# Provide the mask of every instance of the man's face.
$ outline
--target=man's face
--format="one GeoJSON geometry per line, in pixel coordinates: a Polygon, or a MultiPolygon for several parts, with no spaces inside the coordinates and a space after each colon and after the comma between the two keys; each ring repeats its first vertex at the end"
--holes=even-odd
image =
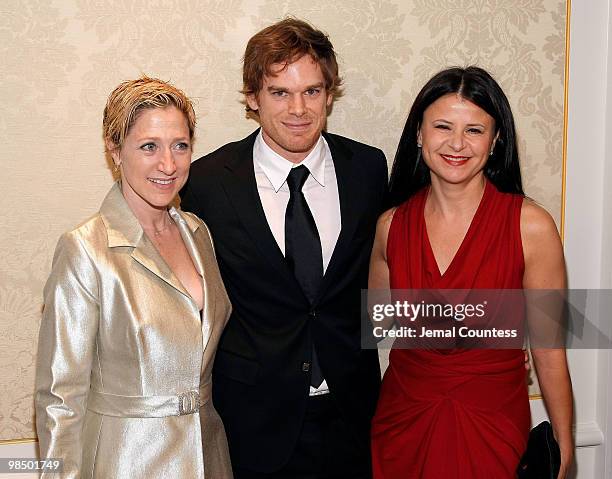
{"type": "Polygon", "coordinates": [[[273,64],[271,70],[274,75],[264,77],[262,88],[258,93],[247,95],[247,103],[252,110],[258,111],[264,141],[277,153],[289,161],[296,163],[301,162],[315,146],[326,123],[327,109],[334,98],[326,90],[324,77],[319,65],[307,54],[286,66],[282,64],[273,64]]]}

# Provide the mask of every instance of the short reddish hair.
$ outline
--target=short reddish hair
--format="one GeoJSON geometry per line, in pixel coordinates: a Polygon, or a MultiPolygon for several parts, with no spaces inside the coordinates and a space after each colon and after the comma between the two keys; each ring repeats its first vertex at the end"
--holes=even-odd
{"type": "Polygon", "coordinates": [[[262,30],[253,36],[248,42],[243,59],[243,91],[245,95],[256,94],[262,89],[264,76],[273,76],[271,65],[276,64],[289,64],[300,59],[303,55],[309,55],[320,66],[325,82],[325,87],[328,93],[338,96],[342,80],[339,76],[336,56],[331,43],[327,35],[316,29],[306,22],[295,18],[286,18],[262,30]]]}

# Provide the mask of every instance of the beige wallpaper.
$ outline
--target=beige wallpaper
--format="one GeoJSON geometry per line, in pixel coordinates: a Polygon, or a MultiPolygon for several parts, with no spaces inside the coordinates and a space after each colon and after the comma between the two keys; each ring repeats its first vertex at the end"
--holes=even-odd
{"type": "Polygon", "coordinates": [[[246,118],[240,100],[240,58],[249,37],[259,29],[289,13],[307,19],[328,33],[338,51],[347,94],[334,106],[328,129],[379,146],[392,159],[403,123],[416,92],[428,77],[445,66],[475,63],[490,69],[506,90],[517,116],[527,193],[545,205],[559,220],[561,191],[565,1],[553,0],[314,0],[307,2],[290,0],[5,0],[0,3],[0,115],[1,157],[0,194],[2,221],[0,231],[0,440],[33,437],[33,369],[42,290],[58,235],[96,211],[112,180],[104,159],[100,130],[102,110],[108,93],[121,81],[144,73],[173,81],[195,99],[199,122],[195,157],[252,131],[257,125],[246,118]]]}

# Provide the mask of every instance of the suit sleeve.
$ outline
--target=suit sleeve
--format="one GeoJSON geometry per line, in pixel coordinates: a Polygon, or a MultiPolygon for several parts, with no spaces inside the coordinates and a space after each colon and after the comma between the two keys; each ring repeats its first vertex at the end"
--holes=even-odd
{"type": "Polygon", "coordinates": [[[379,186],[381,190],[381,199],[382,197],[380,212],[379,210],[379,215],[386,211],[390,206],[390,201],[388,179],[388,166],[386,158],[384,153],[380,150],[378,150],[379,154],[378,163],[378,170],[376,176],[379,186]]]}
{"type": "MultiPolygon", "coordinates": [[[[388,209],[388,205],[390,201],[388,183],[388,166],[384,152],[376,148],[375,162],[372,162],[374,167],[372,173],[373,183],[374,187],[378,193],[378,198],[376,216],[377,219],[382,213],[388,209]]],[[[361,325],[362,345],[365,349],[377,349],[377,343],[382,340],[373,336],[374,327],[366,307],[362,307],[361,325]]],[[[371,233],[373,242],[375,234],[375,228],[376,222],[374,222],[374,226],[371,233]]]]}
{"type": "Polygon", "coordinates": [[[91,370],[99,322],[99,308],[97,276],[91,259],[74,233],[67,233],[60,238],[54,256],[51,274],[44,288],[44,306],[39,337],[36,371],[35,394],[36,422],[41,458],[64,459],[62,478],[77,478],[81,476],[82,433],[90,383],[91,370]]]}

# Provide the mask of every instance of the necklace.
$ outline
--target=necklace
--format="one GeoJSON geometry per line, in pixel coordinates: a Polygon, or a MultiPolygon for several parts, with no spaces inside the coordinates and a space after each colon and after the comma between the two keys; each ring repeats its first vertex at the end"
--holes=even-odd
{"type": "Polygon", "coordinates": [[[151,228],[153,231],[154,236],[159,236],[164,232],[170,228],[174,223],[168,212],[167,213],[168,219],[169,221],[167,225],[160,229],[155,229],[155,227],[151,228]]]}

